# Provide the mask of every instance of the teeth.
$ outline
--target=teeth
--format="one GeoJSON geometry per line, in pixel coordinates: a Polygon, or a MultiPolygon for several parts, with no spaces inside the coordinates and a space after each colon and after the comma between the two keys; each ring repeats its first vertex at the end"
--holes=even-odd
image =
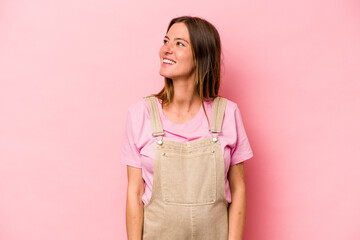
{"type": "Polygon", "coordinates": [[[163,59],[163,62],[166,63],[174,64],[176,63],[172,61],[167,59],[163,59]]]}

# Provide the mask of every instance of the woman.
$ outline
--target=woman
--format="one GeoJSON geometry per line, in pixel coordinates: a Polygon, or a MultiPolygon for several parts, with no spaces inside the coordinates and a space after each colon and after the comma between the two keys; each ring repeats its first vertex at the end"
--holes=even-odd
{"type": "Polygon", "coordinates": [[[160,62],[160,75],[165,78],[165,87],[157,94],[144,97],[129,107],[125,132],[121,153],[121,159],[127,166],[128,182],[126,210],[127,235],[129,240],[136,239],[164,239],[168,240],[179,239],[201,239],[212,240],[241,239],[245,220],[245,188],[243,168],[243,162],[253,156],[243,125],[237,104],[218,95],[220,84],[220,66],[221,46],[219,34],[215,27],[205,20],[197,17],[183,16],[171,20],[159,52],[160,62]]]}

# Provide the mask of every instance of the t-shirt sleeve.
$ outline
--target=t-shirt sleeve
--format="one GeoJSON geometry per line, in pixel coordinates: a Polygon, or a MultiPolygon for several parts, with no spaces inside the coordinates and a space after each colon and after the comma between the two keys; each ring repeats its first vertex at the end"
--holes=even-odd
{"type": "Polygon", "coordinates": [[[246,133],[239,108],[236,106],[234,114],[235,115],[236,137],[236,142],[230,153],[231,155],[231,159],[230,166],[244,161],[254,156],[246,133]]]}
{"type": "Polygon", "coordinates": [[[135,167],[140,168],[142,167],[141,164],[140,152],[138,148],[136,143],[136,139],[138,139],[134,130],[136,126],[133,125],[137,123],[135,122],[133,118],[133,113],[129,108],[127,112],[127,116],[126,121],[121,148],[120,157],[121,160],[124,164],[135,167]]]}

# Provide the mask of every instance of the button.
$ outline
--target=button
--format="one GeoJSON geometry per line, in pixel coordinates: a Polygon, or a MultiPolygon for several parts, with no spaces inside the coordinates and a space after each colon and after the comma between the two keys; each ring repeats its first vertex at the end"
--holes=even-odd
{"type": "Polygon", "coordinates": [[[215,153],[215,150],[210,151],[213,153],[215,153]]]}
{"type": "Polygon", "coordinates": [[[213,142],[217,142],[218,138],[217,140],[217,137],[213,137],[212,140],[213,142]]]}
{"type": "Polygon", "coordinates": [[[167,154],[164,152],[161,154],[164,156],[167,154]]]}
{"type": "Polygon", "coordinates": [[[163,141],[162,140],[158,140],[157,143],[157,144],[162,145],[163,143],[163,141]]]}

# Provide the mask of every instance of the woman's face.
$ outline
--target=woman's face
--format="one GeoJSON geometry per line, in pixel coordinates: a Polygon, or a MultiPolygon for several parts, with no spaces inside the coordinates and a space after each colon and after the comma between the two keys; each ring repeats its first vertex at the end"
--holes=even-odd
{"type": "Polygon", "coordinates": [[[195,71],[195,66],[192,53],[192,46],[191,46],[189,33],[187,27],[184,23],[180,22],[172,25],[164,38],[164,43],[159,52],[160,60],[160,75],[174,80],[182,78],[183,79],[188,79],[194,77],[195,71]]]}

